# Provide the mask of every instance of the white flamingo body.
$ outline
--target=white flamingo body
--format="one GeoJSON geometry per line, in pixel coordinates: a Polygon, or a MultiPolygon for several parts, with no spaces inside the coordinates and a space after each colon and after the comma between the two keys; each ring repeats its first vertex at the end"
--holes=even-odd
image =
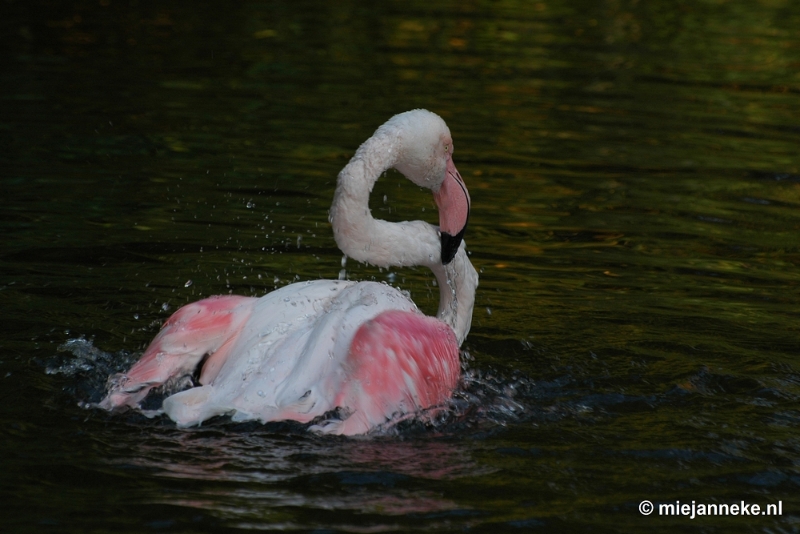
{"type": "MultiPolygon", "coordinates": [[[[348,377],[343,370],[353,338],[360,327],[383,312],[393,310],[419,314],[413,302],[392,287],[374,282],[361,283],[321,280],[288,286],[253,301],[247,318],[231,348],[236,357],[227,359],[215,377],[206,385],[181,392],[168,398],[164,405],[165,412],[180,426],[195,425],[214,416],[231,414],[233,420],[252,420],[270,421],[290,419],[305,423],[337,408],[332,391],[340,391],[348,377]]],[[[367,430],[393,416],[392,412],[362,430],[367,430]]],[[[336,426],[333,421],[325,427],[332,432],[336,426]]]]}
{"type": "Polygon", "coordinates": [[[180,426],[196,425],[219,414],[240,420],[319,422],[316,431],[351,435],[364,433],[401,415],[444,403],[456,386],[460,371],[458,348],[469,330],[477,277],[460,240],[446,244],[438,228],[421,221],[390,223],[373,219],[368,208],[368,196],[377,177],[392,165],[418,184],[433,189],[438,206],[448,206],[447,213],[439,213],[442,232],[464,233],[469,198],[452,161],[452,141],[442,119],[428,111],[416,110],[393,117],[364,144],[340,174],[331,214],[336,240],[347,255],[381,266],[426,265],[432,269],[441,287],[438,318],[425,317],[401,291],[381,283],[320,280],[290,285],[259,298],[232,296],[214,297],[183,307],[170,318],[139,361],[125,374],[113,378],[109,394],[99,405],[107,409],[138,405],[151,389],[199,371],[199,385],[166,398],[162,410],[180,426]],[[317,418],[338,409],[338,416],[322,420],[317,418]]]}

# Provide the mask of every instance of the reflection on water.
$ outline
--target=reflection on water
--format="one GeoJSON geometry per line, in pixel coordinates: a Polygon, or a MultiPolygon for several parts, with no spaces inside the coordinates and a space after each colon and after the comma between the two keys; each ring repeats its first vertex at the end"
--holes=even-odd
{"type": "Polygon", "coordinates": [[[338,509],[399,515],[457,509],[458,504],[431,491],[417,491],[420,481],[451,480],[480,473],[482,469],[469,455],[468,448],[450,443],[424,440],[420,442],[399,442],[395,440],[351,440],[309,439],[291,434],[279,425],[268,425],[274,432],[253,426],[222,427],[198,429],[187,432],[163,431],[157,434],[151,432],[145,441],[127,444],[112,461],[112,465],[143,469],[153,476],[192,481],[192,498],[171,492],[162,497],[166,505],[176,498],[183,504],[204,509],[217,509],[241,518],[261,516],[263,509],[286,506],[306,506],[313,509],[338,509]]]}
{"type": "MultiPolygon", "coordinates": [[[[0,154],[4,246],[0,252],[0,423],[7,433],[0,455],[12,529],[78,531],[232,528],[336,529],[345,531],[507,529],[640,531],[646,529],[797,530],[800,374],[797,369],[800,202],[798,28],[800,9],[794,2],[476,1],[432,3],[236,3],[223,9],[112,0],[86,3],[6,2],[2,18],[0,154]],[[448,410],[426,423],[411,422],[373,440],[322,439],[292,425],[240,426],[223,420],[186,432],[136,413],[115,417],[83,407],[99,397],[106,377],[135,358],[170,313],[186,302],[217,293],[258,295],[295,281],[338,277],[342,265],[326,217],[337,173],[360,143],[392,114],[419,106],[441,113],[454,133],[456,158],[474,202],[466,241],[482,280],[465,355],[466,379],[448,410]],[[783,517],[697,519],[641,517],[636,506],[644,500],[783,503],[783,517]]],[[[371,209],[382,218],[437,220],[431,199],[390,172],[374,190],[371,209]]],[[[407,290],[424,310],[434,311],[439,292],[424,269],[382,271],[350,262],[345,267],[348,278],[382,280],[407,290]]]]}

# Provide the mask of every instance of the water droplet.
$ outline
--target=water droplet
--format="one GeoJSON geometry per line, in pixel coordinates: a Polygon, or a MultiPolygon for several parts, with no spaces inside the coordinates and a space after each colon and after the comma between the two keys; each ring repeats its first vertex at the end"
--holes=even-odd
{"type": "Polygon", "coordinates": [[[265,392],[264,394],[263,390],[260,390],[257,392],[258,396],[263,397],[265,397],[265,392]]]}
{"type": "Polygon", "coordinates": [[[491,316],[492,314],[492,309],[488,307],[486,309],[487,314],[491,316]]]}
{"type": "Polygon", "coordinates": [[[193,284],[193,281],[191,280],[187,280],[184,285],[184,287],[188,288],[189,287],[193,284]]]}
{"type": "Polygon", "coordinates": [[[246,205],[247,208],[250,209],[254,208],[255,207],[255,203],[251,202],[253,201],[248,201],[246,205]]]}
{"type": "Polygon", "coordinates": [[[138,314],[134,314],[133,318],[137,320],[139,319],[139,315],[138,314]]]}
{"type": "Polygon", "coordinates": [[[163,304],[162,302],[161,309],[164,311],[168,311],[170,308],[169,304],[165,302],[163,304]]]}

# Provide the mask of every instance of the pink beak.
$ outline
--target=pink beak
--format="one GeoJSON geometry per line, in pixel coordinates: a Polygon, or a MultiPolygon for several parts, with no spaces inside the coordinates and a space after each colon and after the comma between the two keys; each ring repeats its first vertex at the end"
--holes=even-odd
{"type": "Polygon", "coordinates": [[[470,198],[465,184],[454,164],[452,157],[448,155],[445,177],[439,190],[433,194],[438,208],[440,223],[442,263],[446,265],[453,259],[459,248],[467,225],[470,207],[470,198]]]}

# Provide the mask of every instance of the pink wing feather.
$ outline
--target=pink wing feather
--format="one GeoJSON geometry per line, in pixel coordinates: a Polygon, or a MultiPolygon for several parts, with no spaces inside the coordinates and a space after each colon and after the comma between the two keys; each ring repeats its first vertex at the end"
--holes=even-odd
{"type": "Polygon", "coordinates": [[[241,327],[248,318],[257,299],[238,296],[215,296],[182,307],[169,318],[142,356],[127,373],[111,378],[114,383],[108,396],[100,403],[101,407],[109,410],[126,406],[135,407],[154,388],[186,375],[191,375],[204,356],[209,355],[203,367],[199,382],[203,385],[212,381],[227,356],[241,327]]]}
{"type": "Polygon", "coordinates": [[[451,328],[439,320],[416,313],[401,311],[387,311],[360,326],[354,337],[344,366],[347,380],[336,399],[336,405],[352,412],[336,432],[348,435],[363,433],[401,413],[412,414],[422,409],[435,406],[449,399],[458,382],[460,371],[458,344],[451,328]]]}

